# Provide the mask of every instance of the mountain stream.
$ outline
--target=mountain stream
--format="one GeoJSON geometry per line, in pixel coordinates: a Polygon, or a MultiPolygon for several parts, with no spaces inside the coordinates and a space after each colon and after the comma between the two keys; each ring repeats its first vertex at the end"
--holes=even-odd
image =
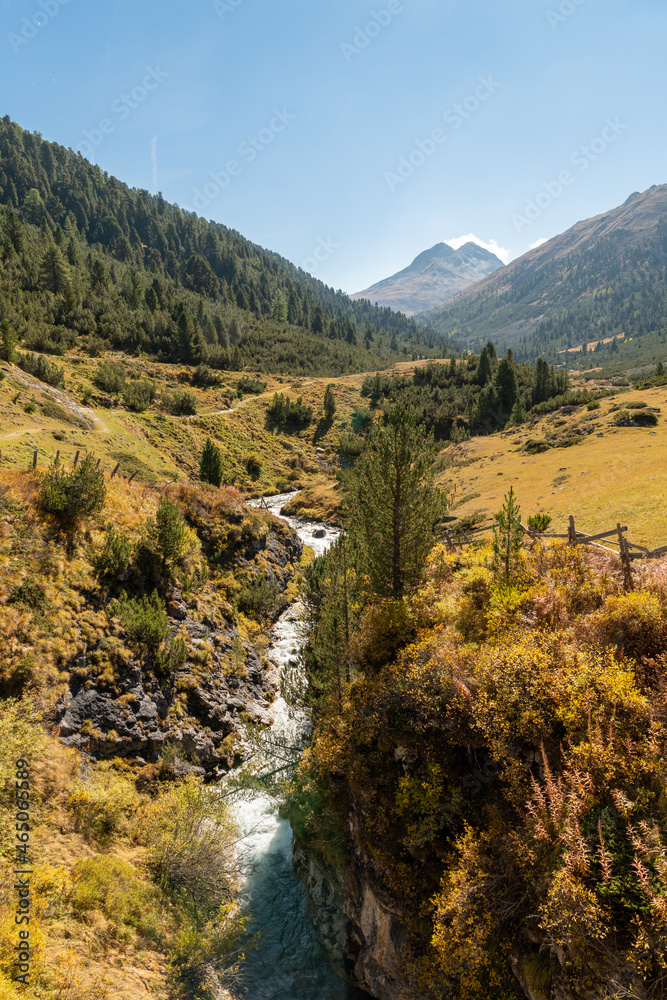
{"type": "MultiPolygon", "coordinates": [[[[279,816],[277,803],[267,795],[253,793],[238,803],[234,810],[246,837],[244,843],[249,856],[250,870],[243,887],[244,904],[251,915],[250,935],[259,934],[259,946],[247,950],[242,985],[233,991],[240,1000],[369,1000],[368,995],[351,987],[333,971],[316,937],[305,887],[297,876],[292,863],[293,837],[289,822],[279,816]]],[[[283,670],[297,655],[306,638],[302,616],[303,606],[298,603],[289,607],[273,629],[269,658],[283,670]]],[[[308,721],[305,713],[288,705],[279,697],[270,708],[275,721],[272,732],[298,742],[308,730],[308,721]]],[[[335,541],[338,532],[326,526],[326,537],[315,537],[324,526],[299,518],[284,518],[296,530],[303,542],[320,555],[335,541]]],[[[266,497],[266,506],[279,517],[282,507],[294,494],[266,497]]],[[[259,506],[263,501],[254,501],[252,506],[259,506]]]]}

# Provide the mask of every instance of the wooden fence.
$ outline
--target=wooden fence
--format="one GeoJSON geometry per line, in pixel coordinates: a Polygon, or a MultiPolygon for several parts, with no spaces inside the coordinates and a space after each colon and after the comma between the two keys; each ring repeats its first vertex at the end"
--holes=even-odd
{"type": "MultiPolygon", "coordinates": [[[[632,561],[658,558],[667,555],[667,544],[651,549],[630,541],[627,537],[628,527],[618,522],[615,528],[595,534],[591,534],[577,530],[574,516],[570,516],[567,533],[538,532],[522,524],[521,526],[527,538],[536,540],[543,539],[555,539],[567,541],[568,545],[588,545],[619,556],[622,563],[627,587],[632,588],[632,561]]],[[[493,524],[487,524],[468,529],[458,528],[454,525],[443,525],[441,536],[451,551],[463,550],[466,545],[473,544],[476,540],[475,536],[493,531],[493,524]]]]}
{"type": "MultiPolygon", "coordinates": [[[[39,459],[39,451],[35,449],[28,467],[28,471],[36,471],[39,459]]],[[[155,488],[160,489],[173,484],[177,480],[172,480],[164,484],[154,483],[143,483],[149,488],[155,488]]],[[[113,480],[120,473],[121,467],[121,462],[118,462],[110,473],[110,480],[113,480]]],[[[76,469],[80,459],[81,451],[77,450],[72,461],[71,468],[76,469]]],[[[52,461],[53,465],[57,467],[61,464],[61,453],[59,449],[52,461]]],[[[127,480],[128,486],[140,472],[138,470],[131,474],[127,480]]],[[[97,458],[96,469],[100,468],[101,459],[97,458]]],[[[0,469],[2,466],[2,450],[0,450],[0,469]]]]}

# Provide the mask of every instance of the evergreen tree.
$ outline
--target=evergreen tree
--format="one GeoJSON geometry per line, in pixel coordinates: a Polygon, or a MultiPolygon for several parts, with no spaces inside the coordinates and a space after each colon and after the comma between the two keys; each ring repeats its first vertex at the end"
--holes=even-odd
{"type": "Polygon", "coordinates": [[[336,402],[333,387],[332,385],[328,385],[325,391],[323,403],[324,415],[327,422],[331,422],[336,412],[336,402]]]}
{"type": "Polygon", "coordinates": [[[18,342],[18,336],[15,330],[5,321],[0,322],[0,359],[13,363],[16,357],[16,349],[18,342]]]}
{"type": "Polygon", "coordinates": [[[508,351],[507,358],[500,361],[497,368],[494,382],[498,400],[501,410],[505,413],[511,412],[517,397],[517,386],[516,373],[513,360],[512,351],[508,351]]]}
{"type": "Polygon", "coordinates": [[[277,322],[283,324],[287,323],[287,306],[283,292],[279,288],[274,297],[272,311],[272,319],[277,322]]]}
{"type": "Polygon", "coordinates": [[[57,295],[64,294],[69,285],[69,267],[60,249],[53,243],[45,252],[41,264],[40,275],[41,287],[57,295]]]}
{"type": "Polygon", "coordinates": [[[525,422],[526,418],[526,413],[522,396],[518,395],[512,409],[509,421],[509,426],[518,426],[525,422]]]}
{"type": "Polygon", "coordinates": [[[492,375],[492,362],[487,345],[482,351],[479,358],[477,373],[477,378],[478,384],[482,387],[486,386],[490,380],[492,375]]]}
{"type": "Polygon", "coordinates": [[[209,438],[207,438],[202,454],[200,463],[199,478],[203,481],[218,487],[222,484],[223,470],[222,454],[218,446],[209,438]]]}
{"type": "Polygon", "coordinates": [[[371,591],[378,596],[400,599],[420,582],[427,557],[436,540],[434,529],[446,510],[445,497],[434,484],[434,460],[437,453],[432,435],[427,435],[425,429],[417,426],[414,412],[398,403],[390,411],[385,424],[375,427],[364,451],[346,481],[346,496],[349,513],[350,536],[359,555],[359,567],[367,575],[371,591]]]}
{"type": "Polygon", "coordinates": [[[349,551],[349,539],[343,533],[323,556],[317,558],[306,570],[304,601],[313,626],[306,654],[306,669],[308,677],[308,700],[314,704],[333,693],[341,705],[343,687],[351,681],[350,651],[350,637],[357,605],[356,596],[356,577],[349,551]]]}
{"type": "Polygon", "coordinates": [[[167,579],[172,575],[174,567],[182,555],[185,548],[187,533],[187,529],[177,506],[163,496],[159,503],[155,519],[149,519],[144,528],[144,542],[150,552],[159,560],[163,578],[167,579]]]}
{"type": "Polygon", "coordinates": [[[10,212],[8,216],[6,229],[8,242],[17,254],[21,255],[23,251],[25,243],[25,236],[24,229],[16,213],[10,212]]]}
{"type": "Polygon", "coordinates": [[[495,568],[505,584],[509,585],[521,551],[524,533],[522,529],[520,509],[511,486],[509,493],[505,497],[504,505],[501,511],[495,515],[494,540],[493,544],[495,568]]]}

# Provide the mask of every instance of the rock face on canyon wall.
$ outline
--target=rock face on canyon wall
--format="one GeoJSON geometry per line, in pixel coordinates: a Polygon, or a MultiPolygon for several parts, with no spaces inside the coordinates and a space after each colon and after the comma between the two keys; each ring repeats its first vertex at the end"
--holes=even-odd
{"type": "MultiPolygon", "coordinates": [[[[102,635],[68,665],[70,676],[68,690],[56,706],[56,721],[63,741],[98,758],[125,757],[154,762],[168,754],[177,775],[190,772],[213,775],[227,771],[244,756],[245,723],[271,724],[271,705],[280,686],[278,668],[258,653],[247,633],[240,629],[235,612],[213,584],[208,584],[195,596],[186,597],[176,588],[166,594],[172,639],[181,639],[183,652],[179,663],[166,665],[151,654],[133,655],[116,636],[102,635]]],[[[232,572],[263,578],[273,584],[276,594],[286,591],[304,547],[293,531],[277,519],[267,516],[267,531],[250,533],[237,532],[233,540],[232,572]]]]}

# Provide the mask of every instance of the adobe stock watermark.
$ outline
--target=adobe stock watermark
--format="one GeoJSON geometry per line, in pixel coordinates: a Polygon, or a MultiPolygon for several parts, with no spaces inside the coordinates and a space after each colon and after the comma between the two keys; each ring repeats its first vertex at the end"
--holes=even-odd
{"type": "Polygon", "coordinates": [[[436,153],[439,147],[446,143],[450,133],[459,130],[501,86],[501,83],[495,80],[492,75],[479,77],[478,85],[463,101],[452,106],[443,115],[443,120],[449,128],[449,132],[441,127],[435,128],[425,139],[417,140],[411,152],[400,157],[395,170],[385,172],[384,178],[392,194],[436,153]]]}
{"type": "Polygon", "coordinates": [[[227,14],[231,13],[245,2],[245,0],[213,0],[213,7],[220,19],[224,21],[227,14]]]}
{"type": "Polygon", "coordinates": [[[340,49],[347,63],[351,63],[354,57],[362,54],[372,42],[376,38],[392,23],[397,16],[405,11],[405,7],[401,0],[389,0],[386,6],[379,10],[371,10],[369,20],[362,26],[356,25],[352,42],[341,42],[340,49]]]}
{"type": "Polygon", "coordinates": [[[527,201],[522,214],[513,214],[511,220],[518,234],[531,225],[557,200],[562,196],[566,189],[574,184],[578,174],[584,174],[629,127],[617,117],[613,119],[607,119],[602,133],[587,145],[583,145],[573,152],[569,159],[570,166],[576,168],[576,172],[569,168],[560,171],[556,179],[541,183],[542,190],[533,198],[527,201]]]}
{"type": "Polygon", "coordinates": [[[112,134],[117,129],[117,123],[126,120],[148,97],[170,75],[160,69],[159,64],[156,68],[148,67],[142,81],[126,93],[122,93],[110,106],[110,110],[117,120],[107,117],[101,119],[95,128],[83,131],[83,139],[78,143],[77,150],[85,157],[89,158],[93,156],[96,150],[103,142],[106,136],[112,134]]]}
{"type": "Polygon", "coordinates": [[[10,32],[7,37],[10,45],[15,53],[21,51],[22,47],[29,44],[50,21],[56,17],[62,7],[70,3],[70,0],[39,0],[38,10],[29,17],[24,17],[22,23],[20,32],[10,32]]]}
{"type": "Polygon", "coordinates": [[[544,13],[552,30],[556,30],[559,25],[566,22],[587,0],[563,0],[556,10],[550,9],[544,13]]]}
{"type": "Polygon", "coordinates": [[[231,159],[222,170],[209,172],[210,180],[201,187],[193,189],[192,209],[186,207],[187,211],[201,212],[228,188],[234,178],[240,176],[245,166],[252,164],[263,151],[274,142],[277,136],[281,133],[296,119],[296,115],[289,112],[287,108],[282,109],[274,108],[273,115],[267,126],[261,129],[254,135],[249,136],[238,145],[237,154],[240,159],[231,159]]]}
{"type": "Polygon", "coordinates": [[[302,270],[312,275],[317,271],[319,267],[333,256],[336,251],[340,249],[340,244],[334,242],[331,236],[325,239],[321,237],[317,240],[317,244],[313,251],[311,256],[305,258],[301,265],[302,270]]]}

